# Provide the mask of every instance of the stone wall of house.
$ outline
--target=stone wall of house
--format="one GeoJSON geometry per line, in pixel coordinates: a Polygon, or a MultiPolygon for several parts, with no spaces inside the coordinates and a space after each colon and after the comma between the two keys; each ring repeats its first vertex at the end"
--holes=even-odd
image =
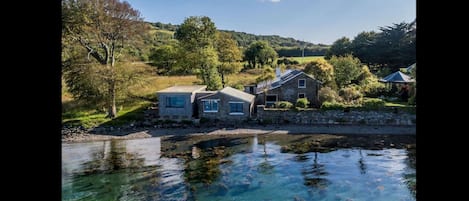
{"type": "Polygon", "coordinates": [[[253,105],[254,101],[248,102],[242,100],[235,97],[225,95],[221,93],[217,93],[209,97],[198,99],[198,112],[200,118],[215,119],[226,121],[243,121],[251,117],[254,109],[253,105]],[[218,105],[218,112],[204,112],[203,101],[207,99],[214,99],[219,100],[218,105]],[[240,114],[236,115],[230,114],[230,107],[229,103],[232,101],[237,102],[243,102],[243,113],[245,114],[240,114]]]}
{"type": "MultiPolygon", "coordinates": [[[[297,100],[300,93],[303,93],[308,100],[311,104],[311,105],[315,107],[319,107],[318,93],[320,86],[317,80],[311,78],[304,74],[302,74],[285,83],[280,87],[267,91],[267,95],[277,95],[277,101],[287,101],[295,104],[297,100]],[[299,88],[298,83],[300,79],[304,79],[306,82],[305,88],[299,88]]],[[[262,93],[257,96],[256,100],[256,104],[264,104],[264,94],[262,93]]]]}
{"type": "Polygon", "coordinates": [[[264,105],[257,105],[257,117],[261,122],[270,123],[284,123],[307,124],[355,124],[378,125],[415,125],[416,115],[407,112],[401,111],[394,112],[390,111],[353,111],[345,112],[342,110],[330,110],[326,111],[316,110],[306,110],[302,111],[284,110],[265,108],[264,105]]]}

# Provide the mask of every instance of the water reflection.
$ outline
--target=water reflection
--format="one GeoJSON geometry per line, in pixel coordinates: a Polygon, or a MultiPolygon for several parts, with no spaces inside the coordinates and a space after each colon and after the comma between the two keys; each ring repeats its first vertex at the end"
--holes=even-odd
{"type": "Polygon", "coordinates": [[[360,171],[361,174],[366,174],[366,170],[367,166],[366,166],[362,152],[361,148],[360,150],[359,148],[360,159],[358,160],[358,164],[360,171]]]}
{"type": "Polygon", "coordinates": [[[189,196],[185,191],[184,179],[182,177],[183,170],[180,159],[160,159],[160,138],[154,138],[147,140],[117,140],[88,143],[64,144],[62,148],[63,157],[62,162],[62,200],[139,200],[150,199],[183,200],[189,196]]]}
{"type": "Polygon", "coordinates": [[[412,180],[415,187],[415,170],[412,164],[412,153],[402,149],[369,150],[361,148],[351,149],[328,149],[310,136],[296,135],[261,135],[259,136],[225,136],[221,138],[217,136],[207,136],[139,139],[139,140],[106,141],[89,143],[63,144],[62,179],[63,200],[415,200],[412,189],[412,180]]]}

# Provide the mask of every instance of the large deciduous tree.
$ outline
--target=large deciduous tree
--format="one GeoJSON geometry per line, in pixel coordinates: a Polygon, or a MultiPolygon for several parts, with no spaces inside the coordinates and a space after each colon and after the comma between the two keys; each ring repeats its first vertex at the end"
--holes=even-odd
{"type": "Polygon", "coordinates": [[[333,55],[337,56],[341,56],[349,54],[351,54],[351,43],[350,39],[346,37],[342,37],[334,42],[331,46],[329,50],[327,51],[325,55],[325,59],[330,59],[333,55]]]}
{"type": "Polygon", "coordinates": [[[377,33],[373,31],[369,32],[364,31],[364,32],[359,33],[353,40],[351,44],[350,48],[353,54],[353,56],[358,57],[362,63],[366,63],[368,64],[374,61],[375,57],[375,53],[373,50],[373,46],[377,36],[377,33]]]}
{"type": "Polygon", "coordinates": [[[324,86],[327,86],[335,90],[337,89],[334,78],[334,69],[332,65],[330,64],[325,60],[323,58],[312,61],[306,65],[304,71],[305,73],[313,75],[313,76],[324,84],[324,86]]]}
{"type": "Polygon", "coordinates": [[[225,75],[228,74],[238,73],[241,70],[242,66],[240,62],[242,59],[242,54],[240,50],[236,41],[232,37],[230,33],[222,32],[217,32],[215,44],[217,51],[220,64],[218,67],[218,70],[221,76],[222,80],[223,88],[225,85],[225,75]]]}
{"type": "Polygon", "coordinates": [[[179,47],[177,43],[173,44],[171,44],[163,45],[159,47],[152,49],[149,58],[152,62],[159,70],[158,72],[166,75],[170,74],[174,72],[177,72],[175,66],[177,63],[179,55],[179,47]]]}
{"type": "Polygon", "coordinates": [[[261,67],[265,65],[271,65],[275,60],[278,56],[277,52],[269,45],[267,41],[255,41],[246,49],[245,54],[245,58],[244,58],[249,64],[251,68],[256,68],[257,64],[261,67]]]}
{"type": "Polygon", "coordinates": [[[217,70],[218,60],[218,56],[214,46],[214,42],[216,38],[216,27],[209,17],[204,16],[200,17],[192,16],[186,19],[176,31],[174,35],[179,42],[182,49],[180,63],[186,69],[192,69],[192,72],[196,72],[200,79],[202,79],[203,83],[207,85],[207,89],[212,90],[217,90],[222,86],[220,77],[217,70]]]}
{"type": "Polygon", "coordinates": [[[341,88],[351,83],[352,80],[357,80],[358,76],[361,74],[362,66],[362,65],[359,59],[354,57],[351,55],[345,55],[347,56],[342,56],[338,57],[334,56],[329,60],[329,62],[334,68],[335,81],[339,88],[341,88]]]}
{"type": "Polygon", "coordinates": [[[127,46],[131,46],[142,33],[145,33],[145,27],[139,12],[131,7],[129,3],[116,0],[62,0],[62,34],[63,41],[69,41],[79,45],[87,51],[86,56],[88,60],[93,60],[103,67],[99,71],[95,71],[102,79],[106,83],[107,95],[108,118],[114,118],[117,116],[116,105],[116,95],[117,85],[121,77],[115,67],[117,62],[127,46]]]}

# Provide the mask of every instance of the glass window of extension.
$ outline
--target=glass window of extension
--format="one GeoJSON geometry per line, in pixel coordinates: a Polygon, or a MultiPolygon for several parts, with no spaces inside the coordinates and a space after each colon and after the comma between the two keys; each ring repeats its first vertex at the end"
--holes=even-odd
{"type": "Polygon", "coordinates": [[[230,114],[235,114],[233,115],[240,114],[244,114],[243,109],[243,103],[241,102],[231,102],[229,103],[230,109],[230,114]]]}
{"type": "Polygon", "coordinates": [[[298,98],[305,98],[305,93],[299,93],[298,96],[298,98]]]}
{"type": "Polygon", "coordinates": [[[299,79],[298,82],[298,88],[306,88],[306,80],[304,79],[299,79]]]}
{"type": "Polygon", "coordinates": [[[184,108],[185,104],[185,98],[182,96],[170,96],[166,97],[166,107],[169,108],[184,108]]]}
{"type": "Polygon", "coordinates": [[[206,112],[218,112],[218,100],[212,100],[208,99],[210,100],[203,100],[203,111],[206,112]]]}

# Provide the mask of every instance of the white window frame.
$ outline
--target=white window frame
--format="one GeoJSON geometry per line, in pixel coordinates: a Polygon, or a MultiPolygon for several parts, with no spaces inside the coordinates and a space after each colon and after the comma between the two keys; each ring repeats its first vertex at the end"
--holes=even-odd
{"type": "Polygon", "coordinates": [[[306,88],[306,79],[298,79],[298,88],[306,88]],[[304,86],[300,86],[300,81],[303,80],[304,82],[304,86]]]}
{"type": "MultiPolygon", "coordinates": [[[[231,103],[236,104],[242,104],[243,106],[243,111],[244,109],[244,102],[236,101],[229,101],[228,104],[230,110],[231,107],[230,105],[231,103]]],[[[229,112],[229,115],[244,115],[244,112],[229,112]]]]}
{"type": "Polygon", "coordinates": [[[203,99],[202,102],[203,112],[206,113],[217,113],[219,111],[220,99],[203,99]],[[217,102],[217,110],[205,110],[205,107],[204,106],[205,102],[217,102]]]}
{"type": "Polygon", "coordinates": [[[306,93],[298,93],[298,98],[297,96],[298,100],[300,98],[300,94],[303,94],[304,98],[306,98],[306,93]]]}

